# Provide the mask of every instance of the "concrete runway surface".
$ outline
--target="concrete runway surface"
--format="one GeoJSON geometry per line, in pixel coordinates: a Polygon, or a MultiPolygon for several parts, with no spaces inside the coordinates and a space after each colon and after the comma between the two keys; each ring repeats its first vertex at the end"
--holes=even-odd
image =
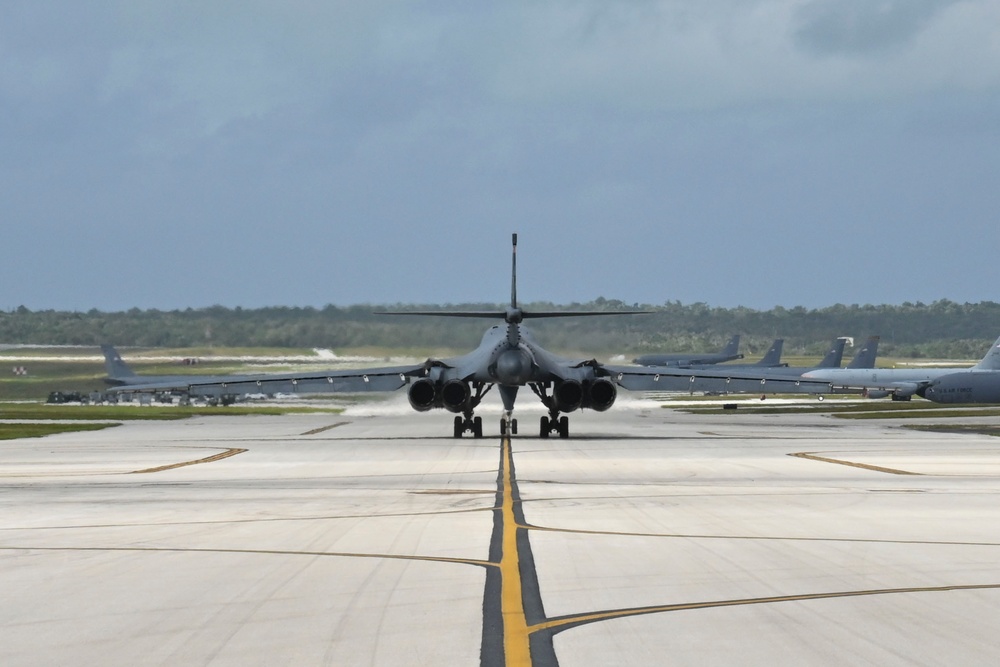
{"type": "Polygon", "coordinates": [[[539,411],[519,410],[520,436],[500,438],[497,412],[485,411],[487,438],[453,440],[449,413],[412,414],[398,399],[340,414],[198,418],[177,422],[132,422],[109,430],[0,442],[0,664],[7,665],[696,665],[988,665],[1000,660],[1000,441],[988,436],[920,433],[882,422],[837,420],[827,416],[688,415],[634,399],[603,414],[571,415],[572,438],[543,440],[536,436],[539,411]]]}

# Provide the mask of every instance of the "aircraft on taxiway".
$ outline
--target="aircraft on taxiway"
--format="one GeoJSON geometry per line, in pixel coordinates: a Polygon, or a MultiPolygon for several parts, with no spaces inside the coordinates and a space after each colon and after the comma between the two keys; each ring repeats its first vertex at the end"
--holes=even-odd
{"type": "MultiPolygon", "coordinates": [[[[421,412],[442,408],[455,414],[452,431],[456,438],[470,432],[476,437],[483,436],[482,419],[473,413],[487,393],[496,386],[505,410],[500,422],[500,434],[517,433],[517,420],[512,416],[519,388],[528,386],[549,411],[540,418],[539,433],[542,438],[555,434],[565,439],[569,434],[568,414],[580,409],[607,410],[615,403],[618,386],[642,391],[667,389],[668,380],[685,388],[696,379],[717,383],[725,381],[727,390],[758,392],[765,383],[776,390],[809,393],[810,383],[786,376],[770,376],[766,370],[712,370],[605,365],[593,359],[566,359],[544,349],[534,339],[523,321],[535,318],[635,314],[642,311],[560,311],[528,312],[519,307],[517,300],[516,262],[517,234],[512,234],[511,304],[502,311],[404,311],[389,314],[502,319],[505,323],[492,326],[484,334],[478,347],[464,356],[441,359],[432,358],[416,365],[349,370],[332,370],[206,378],[192,376],[176,381],[132,385],[115,389],[120,392],[155,392],[175,389],[191,396],[230,396],[249,393],[309,393],[394,391],[406,386],[410,407],[421,412]]],[[[814,387],[829,388],[827,382],[815,382],[814,387]]]]}

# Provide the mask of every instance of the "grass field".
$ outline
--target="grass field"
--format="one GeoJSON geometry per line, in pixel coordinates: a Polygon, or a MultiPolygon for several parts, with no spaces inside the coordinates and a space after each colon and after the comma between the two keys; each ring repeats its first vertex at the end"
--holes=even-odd
{"type": "Polygon", "coordinates": [[[23,438],[40,437],[53,434],[69,432],[86,431],[94,431],[121,425],[118,423],[102,423],[12,423],[0,423],[0,440],[6,440],[23,438]]]}

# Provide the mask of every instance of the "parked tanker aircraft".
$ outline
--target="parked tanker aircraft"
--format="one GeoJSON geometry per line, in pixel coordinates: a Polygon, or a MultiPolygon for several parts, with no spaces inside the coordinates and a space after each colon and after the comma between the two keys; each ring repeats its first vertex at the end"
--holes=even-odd
{"type": "MultiPolygon", "coordinates": [[[[642,371],[628,367],[614,367],[620,374],[619,385],[632,390],[641,391],[728,393],[757,393],[761,395],[779,393],[800,393],[817,394],[822,401],[823,394],[838,393],[860,393],[860,390],[836,389],[827,381],[809,379],[805,374],[818,369],[836,369],[841,363],[845,341],[842,337],[834,340],[829,351],[815,366],[805,367],[778,366],[772,367],[757,364],[745,365],[721,364],[702,369],[690,369],[686,375],[678,372],[667,373],[665,369],[650,367],[642,371]]],[[[858,351],[847,368],[874,368],[879,336],[871,336],[858,351]]],[[[775,361],[774,351],[780,354],[782,340],[778,338],[761,361],[775,361]]]]}
{"type": "MultiPolygon", "coordinates": [[[[539,436],[546,437],[556,434],[565,439],[570,434],[567,414],[583,408],[603,412],[614,405],[618,386],[645,391],[664,388],[660,380],[688,383],[690,377],[716,382],[727,380],[733,391],[772,382],[786,391],[806,391],[811,385],[794,378],[767,375],[767,369],[746,371],[750,375],[740,375],[738,369],[725,371],[631,366],[609,366],[592,359],[568,359],[543,349],[536,341],[523,321],[534,318],[635,314],[640,311],[566,311],[526,312],[517,302],[516,263],[517,235],[512,236],[511,304],[502,311],[409,311],[393,314],[498,319],[505,321],[486,330],[478,347],[464,356],[442,359],[431,358],[420,364],[379,368],[301,372],[206,379],[191,377],[175,382],[134,385],[117,389],[130,392],[180,390],[191,396],[222,396],[252,393],[305,393],[394,391],[405,387],[412,408],[421,412],[442,408],[455,414],[453,431],[456,438],[468,433],[483,437],[482,418],[473,413],[484,397],[495,385],[505,408],[500,423],[500,433],[517,433],[517,420],[512,416],[519,388],[527,386],[549,411],[540,418],[539,436]]],[[[829,388],[828,382],[814,382],[812,386],[829,388]]]]}
{"type": "MultiPolygon", "coordinates": [[[[741,364],[718,364],[715,368],[721,369],[744,368],[777,368],[782,366],[781,357],[783,350],[784,339],[778,338],[773,341],[771,345],[761,359],[753,363],[741,364]]],[[[685,367],[704,369],[709,367],[707,365],[696,364],[685,367]]]]}
{"type": "MultiPolygon", "coordinates": [[[[823,358],[813,366],[806,367],[796,366],[782,366],[769,369],[770,374],[794,376],[802,376],[806,373],[816,370],[825,369],[836,369],[840,367],[846,342],[845,338],[838,338],[833,341],[829,350],[823,358]]],[[[871,336],[857,352],[846,368],[874,368],[879,336],[871,336]]]]}
{"type": "Polygon", "coordinates": [[[718,353],[679,353],[647,354],[633,359],[633,363],[646,366],[677,366],[710,365],[743,358],[743,354],[739,353],[740,335],[736,334],[732,336],[723,348],[718,353]]]}
{"type": "Polygon", "coordinates": [[[939,403],[991,403],[1000,402],[1000,337],[981,360],[974,366],[965,369],[943,368],[938,367],[878,369],[822,369],[810,371],[803,375],[803,379],[826,381],[835,389],[861,390],[872,398],[890,396],[895,400],[909,400],[914,394],[939,403]]]}

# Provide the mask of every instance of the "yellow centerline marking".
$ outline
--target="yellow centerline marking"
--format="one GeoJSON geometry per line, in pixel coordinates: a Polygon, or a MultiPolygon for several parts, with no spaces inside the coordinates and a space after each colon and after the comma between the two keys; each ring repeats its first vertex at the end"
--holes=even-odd
{"type": "Polygon", "coordinates": [[[510,436],[504,436],[502,440],[503,456],[503,501],[501,509],[503,525],[502,546],[502,553],[500,565],[501,579],[501,609],[504,633],[504,652],[506,665],[515,666],[528,666],[532,664],[530,650],[529,631],[524,612],[519,557],[517,546],[517,532],[518,528],[514,513],[514,507],[512,477],[512,450],[510,436]]]}
{"type": "Polygon", "coordinates": [[[133,471],[132,474],[149,473],[159,472],[182,467],[218,461],[247,451],[245,448],[231,448],[214,455],[200,459],[165,465],[157,467],[133,471]]]}
{"type": "Polygon", "coordinates": [[[823,462],[860,468],[878,472],[900,475],[922,475],[920,473],[872,465],[849,461],[823,457],[803,452],[788,454],[791,456],[823,462]]]}

